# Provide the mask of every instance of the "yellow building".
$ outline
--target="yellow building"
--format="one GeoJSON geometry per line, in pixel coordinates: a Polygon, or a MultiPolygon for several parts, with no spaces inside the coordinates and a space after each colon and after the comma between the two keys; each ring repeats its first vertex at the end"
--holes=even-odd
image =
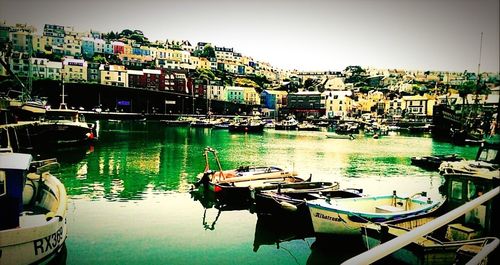
{"type": "Polygon", "coordinates": [[[427,95],[422,96],[418,95],[415,95],[411,96],[405,96],[402,98],[403,102],[403,110],[404,108],[406,114],[418,116],[432,116],[433,114],[433,107],[435,103],[435,98],[427,95]]]}
{"type": "Polygon", "coordinates": [[[39,52],[48,54],[53,53],[45,48],[51,47],[50,46],[48,43],[47,37],[46,36],[42,36],[34,35],[32,40],[33,50],[35,52],[39,52]]]}
{"type": "Polygon", "coordinates": [[[245,87],[243,90],[243,95],[244,103],[254,105],[260,105],[260,94],[256,92],[255,88],[251,87],[245,87]]]}
{"type": "Polygon", "coordinates": [[[63,47],[64,51],[64,55],[75,56],[79,57],[80,55],[81,57],[82,44],[82,40],[78,38],[76,38],[72,36],[65,36],[64,39],[64,43],[63,47]]]}
{"type": "Polygon", "coordinates": [[[128,44],[125,44],[124,47],[124,52],[123,54],[127,55],[132,54],[132,46],[128,44]]]}
{"type": "Polygon", "coordinates": [[[101,84],[105,85],[116,86],[128,87],[128,78],[127,71],[124,66],[120,65],[112,65],[106,66],[102,65],[100,69],[101,73],[101,84]]]}

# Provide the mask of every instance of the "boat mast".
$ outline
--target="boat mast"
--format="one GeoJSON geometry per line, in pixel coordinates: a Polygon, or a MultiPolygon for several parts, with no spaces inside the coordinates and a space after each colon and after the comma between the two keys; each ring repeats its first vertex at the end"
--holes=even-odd
{"type": "MultiPolygon", "coordinates": [[[[28,47],[28,73],[27,88],[26,86],[22,94],[22,101],[25,102],[29,101],[31,99],[32,85],[32,54],[33,50],[32,45],[32,41],[31,39],[27,42],[29,42],[28,47]]],[[[32,38],[32,35],[26,35],[30,38],[32,38]]]]}
{"type": "Polygon", "coordinates": [[[478,107],[479,99],[479,92],[481,75],[480,72],[481,59],[482,55],[482,48],[483,36],[483,32],[481,32],[480,42],[479,57],[477,75],[477,79],[475,91],[474,105],[473,110],[473,114],[472,112],[473,117],[477,117],[477,113],[479,110],[479,105],[478,107]]]}
{"type": "Polygon", "coordinates": [[[62,86],[61,102],[59,108],[62,109],[67,109],[67,106],[65,102],[65,94],[64,77],[64,60],[63,63],[61,71],[61,88],[62,86]]]}

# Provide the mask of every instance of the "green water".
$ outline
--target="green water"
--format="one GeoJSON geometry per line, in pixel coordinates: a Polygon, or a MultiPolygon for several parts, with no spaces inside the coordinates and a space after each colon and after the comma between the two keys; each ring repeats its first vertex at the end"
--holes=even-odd
{"type": "MultiPolygon", "coordinates": [[[[276,165],[308,176],[312,174],[312,180],[338,181],[343,188],[363,188],[367,194],[386,194],[396,190],[400,194],[411,194],[427,190],[431,196],[438,196],[438,188],[442,181],[438,174],[420,169],[410,164],[410,156],[451,153],[456,153],[467,158],[474,158],[477,147],[460,147],[434,141],[428,136],[393,135],[375,139],[361,136],[354,140],[327,139],[324,132],[292,132],[268,130],[261,134],[234,134],[223,130],[181,127],[167,127],[157,122],[107,122],[99,121],[99,142],[93,147],[62,150],[43,156],[56,156],[61,164],[59,175],[65,185],[70,198],[68,213],[67,264],[328,264],[336,264],[363,250],[356,242],[352,248],[345,239],[317,241],[315,237],[281,242],[278,249],[275,245],[262,245],[254,252],[254,239],[273,232],[273,228],[258,226],[256,215],[247,210],[223,211],[217,218],[218,210],[214,208],[205,209],[199,201],[194,200],[188,192],[198,173],[204,169],[203,148],[210,146],[218,150],[223,167],[229,169],[244,165],[276,165]]],[[[286,224],[290,220],[280,220],[286,224]]]]}

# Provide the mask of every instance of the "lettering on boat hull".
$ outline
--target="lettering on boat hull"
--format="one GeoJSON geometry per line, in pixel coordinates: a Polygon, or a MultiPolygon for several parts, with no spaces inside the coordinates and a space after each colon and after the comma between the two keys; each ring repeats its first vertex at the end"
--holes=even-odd
{"type": "Polygon", "coordinates": [[[63,235],[63,227],[60,227],[56,232],[46,237],[38,239],[33,241],[35,255],[43,254],[43,253],[51,251],[57,248],[58,245],[64,240],[63,235]]]}
{"type": "Polygon", "coordinates": [[[337,216],[339,217],[335,217],[327,215],[317,212],[315,215],[316,219],[317,218],[323,219],[335,222],[341,222],[346,223],[346,221],[340,217],[340,215],[337,216]]]}

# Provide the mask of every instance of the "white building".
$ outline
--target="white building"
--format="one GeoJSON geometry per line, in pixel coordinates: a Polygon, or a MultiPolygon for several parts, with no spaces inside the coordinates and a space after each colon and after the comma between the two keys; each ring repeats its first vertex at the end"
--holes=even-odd
{"type": "Polygon", "coordinates": [[[352,107],[352,98],[351,100],[352,92],[350,91],[324,91],[321,96],[321,105],[325,107],[325,112],[326,116],[330,118],[337,117],[347,117],[350,112],[352,107]]]}

